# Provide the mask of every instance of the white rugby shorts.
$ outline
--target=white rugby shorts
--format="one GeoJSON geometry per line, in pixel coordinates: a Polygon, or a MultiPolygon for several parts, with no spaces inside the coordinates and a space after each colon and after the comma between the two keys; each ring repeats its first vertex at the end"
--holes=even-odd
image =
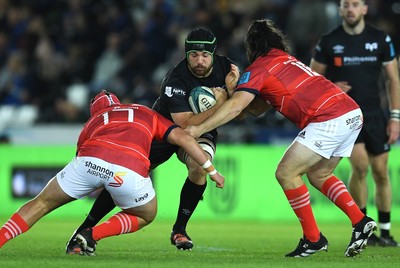
{"type": "Polygon", "coordinates": [[[349,157],[354,147],[354,143],[362,128],[363,122],[363,116],[360,109],[356,109],[334,119],[322,122],[311,123],[301,130],[294,141],[298,142],[325,158],[329,160],[331,156],[337,157],[349,157]]]}
{"type": "Polygon", "coordinates": [[[155,192],[150,177],[143,177],[137,173],[127,168],[114,164],[109,163],[101,159],[94,157],[75,157],[67,166],[56,175],[57,180],[60,186],[65,193],[74,198],[79,199],[83,198],[95,190],[101,188],[105,188],[111,195],[116,205],[122,209],[126,209],[140,206],[145,204],[152,200],[155,196],[155,192]]]}

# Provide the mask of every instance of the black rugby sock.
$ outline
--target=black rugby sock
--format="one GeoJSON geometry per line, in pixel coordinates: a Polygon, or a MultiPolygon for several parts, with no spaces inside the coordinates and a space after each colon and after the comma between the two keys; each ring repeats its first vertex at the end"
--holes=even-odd
{"type": "Polygon", "coordinates": [[[187,178],[182,188],[180,198],[180,203],[176,221],[173,227],[173,230],[184,231],[189,220],[197,205],[201,199],[206,188],[207,182],[203,185],[197,185],[192,182],[187,178]]]}
{"type": "Polygon", "coordinates": [[[366,215],[367,213],[367,208],[366,207],[364,208],[360,208],[361,212],[366,215]]]}
{"type": "Polygon", "coordinates": [[[112,210],[114,209],[116,205],[115,205],[113,200],[109,192],[104,189],[103,189],[100,194],[95,201],[89,213],[84,221],[81,226],[77,229],[77,233],[84,229],[89,227],[93,227],[106,215],[112,210]]]}
{"type": "Polygon", "coordinates": [[[378,211],[378,219],[380,230],[380,232],[382,237],[389,237],[390,235],[390,229],[387,229],[387,226],[383,226],[386,224],[390,224],[390,212],[388,212],[378,211]]]}

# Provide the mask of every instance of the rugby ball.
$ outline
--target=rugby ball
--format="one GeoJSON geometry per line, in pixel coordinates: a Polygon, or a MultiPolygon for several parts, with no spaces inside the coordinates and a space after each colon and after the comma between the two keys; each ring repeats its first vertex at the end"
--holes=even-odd
{"type": "Polygon", "coordinates": [[[199,86],[194,88],[193,88],[190,93],[189,99],[189,103],[194,113],[197,114],[207,110],[214,106],[216,103],[216,99],[214,94],[212,90],[209,88],[205,86],[199,86]]]}

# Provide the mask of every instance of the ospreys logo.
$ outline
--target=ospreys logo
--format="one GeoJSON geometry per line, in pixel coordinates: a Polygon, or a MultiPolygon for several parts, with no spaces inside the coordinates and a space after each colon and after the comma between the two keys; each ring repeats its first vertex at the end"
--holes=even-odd
{"type": "Polygon", "coordinates": [[[365,49],[370,51],[372,52],[373,50],[377,50],[378,48],[378,43],[376,42],[372,43],[365,43],[365,49]]]}

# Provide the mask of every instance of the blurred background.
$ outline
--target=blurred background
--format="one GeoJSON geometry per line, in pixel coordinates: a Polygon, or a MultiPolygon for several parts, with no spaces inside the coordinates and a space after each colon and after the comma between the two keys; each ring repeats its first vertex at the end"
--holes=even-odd
{"type": "MultiPolygon", "coordinates": [[[[243,44],[244,35],[253,19],[268,18],[274,20],[291,42],[292,54],[308,65],[315,45],[320,35],[340,24],[338,13],[338,2],[331,0],[179,0],[56,0],[0,0],[0,142],[15,144],[74,144],[84,121],[88,118],[88,102],[100,89],[107,89],[118,94],[123,102],[134,102],[150,106],[158,96],[160,83],[166,72],[184,57],[184,39],[189,31],[199,26],[211,29],[218,39],[217,53],[225,55],[235,61],[242,70],[247,66],[243,44]]],[[[221,143],[259,143],[284,143],[290,141],[297,132],[297,128],[273,110],[266,115],[241,122],[232,122],[220,129],[221,143]]],[[[368,0],[369,11],[367,21],[390,34],[400,51],[400,1],[390,1],[368,0]]]]}

